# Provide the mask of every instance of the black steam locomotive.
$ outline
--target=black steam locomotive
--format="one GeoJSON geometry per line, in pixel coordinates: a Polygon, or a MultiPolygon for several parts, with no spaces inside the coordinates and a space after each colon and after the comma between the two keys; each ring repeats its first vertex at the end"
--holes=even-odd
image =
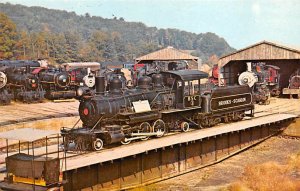
{"type": "Polygon", "coordinates": [[[41,83],[43,87],[46,91],[45,97],[51,100],[60,99],[64,98],[62,99],[74,98],[76,95],[76,91],[71,89],[70,85],[71,81],[71,77],[69,73],[60,69],[54,68],[50,68],[43,71],[39,72],[39,76],[41,83]]]}
{"type": "Polygon", "coordinates": [[[0,60],[0,105],[9,104],[12,98],[28,103],[41,101],[45,97],[50,100],[76,98],[78,93],[80,95],[86,92],[93,92],[95,81],[95,75],[85,68],[78,68],[67,72],[65,69],[52,68],[48,68],[45,61],[17,60],[18,61],[0,60]]]}
{"type": "Polygon", "coordinates": [[[32,68],[36,68],[41,67],[41,62],[43,61],[39,61],[25,60],[0,60],[0,67],[14,67],[16,68],[30,66],[32,68]]]}
{"type": "Polygon", "coordinates": [[[132,89],[123,89],[121,80],[117,76],[110,80],[109,91],[105,91],[106,87],[104,77],[96,77],[96,95],[92,96],[84,96],[80,99],[79,114],[83,123],[83,127],[69,129],[67,128],[62,128],[61,133],[65,141],[64,149],[69,150],[71,143],[75,145],[75,150],[100,150],[104,144],[110,144],[120,142],[123,144],[128,144],[133,140],[146,140],[151,136],[161,137],[168,132],[174,130],[188,131],[191,124],[198,128],[213,126],[221,122],[239,121],[244,117],[247,110],[252,116],[254,108],[251,91],[248,86],[219,87],[211,90],[204,93],[201,89],[200,80],[209,76],[206,73],[194,70],[180,70],[178,71],[168,71],[150,74],[139,78],[137,87],[132,89]]]}
{"type": "Polygon", "coordinates": [[[6,85],[10,92],[13,92],[15,100],[16,99],[25,102],[25,103],[38,102],[43,101],[45,92],[40,85],[39,80],[39,79],[36,75],[31,73],[31,69],[29,65],[27,65],[26,68],[22,67],[9,67],[5,69],[5,72],[7,76],[7,85],[6,85]]]}

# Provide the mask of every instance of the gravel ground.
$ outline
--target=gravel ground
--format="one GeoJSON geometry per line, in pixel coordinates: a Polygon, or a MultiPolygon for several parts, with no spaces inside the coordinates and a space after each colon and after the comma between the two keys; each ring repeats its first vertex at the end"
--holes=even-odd
{"type": "Polygon", "coordinates": [[[156,190],[175,191],[180,190],[202,191],[221,190],[229,185],[234,182],[238,181],[242,175],[244,168],[248,165],[262,164],[263,163],[272,161],[277,162],[280,164],[285,164],[289,157],[294,154],[300,153],[300,140],[282,138],[276,137],[272,137],[264,142],[253,147],[247,150],[224,161],[212,166],[202,169],[160,182],[137,189],[140,190],[156,190]]]}

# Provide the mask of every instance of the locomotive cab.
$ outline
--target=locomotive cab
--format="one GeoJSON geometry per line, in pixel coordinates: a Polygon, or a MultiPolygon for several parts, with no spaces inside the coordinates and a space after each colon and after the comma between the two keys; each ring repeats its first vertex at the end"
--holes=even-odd
{"type": "Polygon", "coordinates": [[[196,70],[180,70],[176,71],[173,71],[161,72],[165,75],[167,83],[175,92],[175,97],[176,109],[182,109],[192,107],[200,107],[201,105],[200,85],[201,79],[204,79],[208,77],[207,73],[196,70]]]}

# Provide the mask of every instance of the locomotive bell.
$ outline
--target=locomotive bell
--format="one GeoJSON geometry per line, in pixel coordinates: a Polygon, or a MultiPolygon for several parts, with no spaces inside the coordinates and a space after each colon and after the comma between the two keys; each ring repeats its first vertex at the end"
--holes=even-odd
{"type": "Polygon", "coordinates": [[[122,81],[116,76],[115,76],[110,80],[109,85],[109,89],[111,93],[116,94],[121,93],[122,85],[122,81]]]}
{"type": "Polygon", "coordinates": [[[142,89],[150,89],[152,81],[152,78],[148,76],[143,76],[139,78],[138,81],[138,87],[142,89]]]}
{"type": "Polygon", "coordinates": [[[152,77],[153,84],[155,88],[159,88],[163,86],[163,79],[162,74],[153,74],[152,77]]]}

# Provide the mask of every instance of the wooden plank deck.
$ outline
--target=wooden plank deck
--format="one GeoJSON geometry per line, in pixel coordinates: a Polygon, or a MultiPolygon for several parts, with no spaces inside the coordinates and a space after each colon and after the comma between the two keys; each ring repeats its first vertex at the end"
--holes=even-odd
{"type": "Polygon", "coordinates": [[[139,154],[148,151],[177,144],[179,144],[214,136],[233,131],[237,131],[246,129],[252,127],[266,124],[275,123],[275,122],[292,118],[296,118],[297,116],[293,114],[274,114],[272,115],[264,116],[250,120],[246,120],[234,123],[228,124],[222,124],[216,127],[197,130],[185,133],[178,134],[173,136],[168,136],[160,138],[150,140],[146,141],[140,141],[133,143],[129,145],[125,145],[118,147],[110,149],[103,150],[98,152],[89,153],[81,156],[68,159],[67,164],[67,170],[77,169],[78,168],[104,162],[139,154]]]}

